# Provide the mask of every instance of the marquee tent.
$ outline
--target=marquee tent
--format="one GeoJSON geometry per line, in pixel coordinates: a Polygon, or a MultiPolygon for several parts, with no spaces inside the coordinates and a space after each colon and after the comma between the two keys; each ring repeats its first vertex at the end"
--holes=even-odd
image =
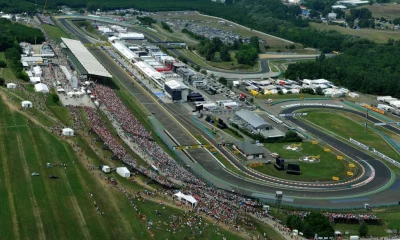
{"type": "Polygon", "coordinates": [[[10,89],[14,89],[18,86],[16,84],[12,83],[7,83],[7,88],[10,89]]]}
{"type": "Polygon", "coordinates": [[[125,167],[118,167],[117,169],[116,167],[116,172],[121,176],[125,178],[129,178],[130,176],[130,171],[125,167]]]}
{"type": "Polygon", "coordinates": [[[22,101],[21,104],[22,108],[32,108],[33,107],[32,102],[28,101],[22,101]]]}
{"type": "Polygon", "coordinates": [[[179,201],[182,201],[186,203],[186,202],[191,204],[192,207],[196,207],[198,205],[198,201],[192,196],[190,195],[186,195],[180,192],[176,193],[173,195],[176,196],[179,201]]]}
{"type": "Polygon", "coordinates": [[[47,87],[48,86],[42,83],[37,83],[39,84],[35,84],[35,92],[47,93],[49,92],[49,88],[47,87]]]}
{"type": "Polygon", "coordinates": [[[65,136],[73,136],[74,134],[74,130],[70,128],[65,128],[62,130],[62,134],[65,136]]]}

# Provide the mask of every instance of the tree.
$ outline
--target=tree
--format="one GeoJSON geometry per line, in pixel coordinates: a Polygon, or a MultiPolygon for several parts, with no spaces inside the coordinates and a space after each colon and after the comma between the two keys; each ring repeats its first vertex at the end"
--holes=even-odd
{"type": "Polygon", "coordinates": [[[260,52],[259,42],[259,38],[257,36],[253,36],[250,38],[250,42],[249,44],[254,47],[257,51],[258,52],[260,52]]]}
{"type": "Polygon", "coordinates": [[[5,83],[5,79],[1,77],[0,78],[0,86],[3,86],[5,83]]]}
{"type": "Polygon", "coordinates": [[[243,45],[240,49],[236,54],[235,57],[237,60],[239,64],[241,64],[254,65],[256,61],[258,58],[258,53],[256,49],[253,46],[249,45],[243,45]]]}
{"type": "Polygon", "coordinates": [[[368,227],[367,223],[363,221],[360,225],[358,230],[360,237],[366,237],[368,234],[368,227]]]}
{"type": "Polygon", "coordinates": [[[226,78],[222,77],[221,76],[218,80],[221,84],[226,85],[227,83],[228,82],[226,78]]]}
{"type": "Polygon", "coordinates": [[[311,238],[315,236],[313,235],[317,232],[318,236],[325,237],[330,237],[334,235],[334,228],[332,227],[328,218],[322,214],[318,212],[312,212],[307,216],[306,216],[303,223],[304,223],[304,227],[303,234],[304,234],[306,238],[311,238]]]}
{"type": "Polygon", "coordinates": [[[5,61],[1,60],[0,61],[0,68],[4,68],[8,66],[7,65],[5,61]]]}
{"type": "Polygon", "coordinates": [[[221,47],[220,52],[220,59],[223,61],[230,61],[231,59],[231,57],[229,51],[229,47],[227,45],[223,45],[225,46],[221,47]]]}
{"type": "Polygon", "coordinates": [[[302,140],[302,138],[297,134],[298,133],[292,130],[288,130],[290,131],[286,132],[284,140],[286,142],[301,142],[302,140]]]}

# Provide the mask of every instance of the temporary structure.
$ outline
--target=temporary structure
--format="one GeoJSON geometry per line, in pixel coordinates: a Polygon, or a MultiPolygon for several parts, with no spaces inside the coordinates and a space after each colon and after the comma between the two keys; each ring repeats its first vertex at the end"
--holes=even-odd
{"type": "Polygon", "coordinates": [[[117,169],[116,167],[116,172],[121,176],[125,178],[129,178],[130,176],[130,171],[125,167],[118,167],[117,169]]]}
{"type": "Polygon", "coordinates": [[[22,108],[32,108],[33,107],[32,102],[28,101],[22,101],[21,104],[22,108]]]}
{"type": "Polygon", "coordinates": [[[111,168],[109,166],[105,165],[102,166],[102,171],[106,173],[110,173],[111,172],[111,168]]]}
{"type": "Polygon", "coordinates": [[[192,207],[196,207],[198,203],[198,202],[194,197],[190,195],[186,195],[180,192],[176,193],[174,195],[179,201],[183,201],[188,203],[191,204],[192,207]]]}
{"type": "Polygon", "coordinates": [[[18,86],[16,84],[12,83],[7,83],[7,88],[10,89],[14,89],[18,86]]]}
{"type": "Polygon", "coordinates": [[[35,84],[35,90],[36,92],[47,93],[49,92],[49,88],[47,87],[48,86],[42,83],[37,83],[39,84],[35,84]]]}
{"type": "Polygon", "coordinates": [[[39,83],[41,82],[41,78],[39,77],[29,77],[30,81],[30,83],[34,84],[39,83]]]}
{"type": "Polygon", "coordinates": [[[65,128],[62,130],[62,134],[65,136],[73,136],[74,134],[74,130],[70,128],[65,128]]]}

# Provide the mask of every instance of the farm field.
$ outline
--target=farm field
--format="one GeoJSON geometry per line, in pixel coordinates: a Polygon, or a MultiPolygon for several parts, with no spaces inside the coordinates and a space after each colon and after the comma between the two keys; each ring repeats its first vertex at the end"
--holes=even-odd
{"type": "Polygon", "coordinates": [[[312,145],[311,142],[301,142],[302,151],[295,151],[287,150],[282,148],[289,143],[265,143],[264,146],[272,152],[278,153],[284,159],[300,165],[301,171],[301,175],[291,175],[286,173],[286,171],[277,171],[273,165],[275,163],[269,164],[265,164],[259,167],[254,167],[254,169],[268,175],[291,180],[306,181],[331,181],[333,176],[339,177],[341,180],[348,177],[347,175],[347,171],[352,171],[349,167],[347,161],[337,160],[336,154],[324,152],[323,147],[316,145],[312,145]],[[303,156],[317,156],[320,155],[320,163],[309,163],[296,161],[303,156]]]}
{"type": "Polygon", "coordinates": [[[310,26],[316,29],[329,31],[330,30],[335,30],[343,34],[345,34],[357,36],[368,39],[374,41],[378,43],[386,43],[389,39],[400,40],[400,31],[381,30],[361,29],[358,30],[354,29],[350,29],[334,25],[321,24],[317,23],[310,23],[310,26]]]}
{"type": "MultiPolygon", "coordinates": [[[[375,5],[369,5],[358,7],[359,8],[365,8],[369,9],[372,13],[373,17],[377,18],[380,17],[385,17],[386,19],[393,20],[396,18],[400,17],[400,5],[396,4],[377,4],[375,5]]],[[[348,14],[348,10],[347,9],[346,14],[348,14]]]]}
{"type": "Polygon", "coordinates": [[[346,139],[352,138],[370,147],[372,147],[384,154],[394,159],[398,159],[399,155],[396,151],[377,134],[370,129],[365,132],[364,127],[360,124],[345,117],[334,113],[328,112],[323,112],[313,111],[309,112],[307,116],[303,116],[303,118],[329,131],[333,132],[346,139]]]}
{"type": "MultiPolygon", "coordinates": [[[[0,98],[0,139],[0,199],[1,205],[0,220],[3,224],[1,232],[2,239],[121,239],[183,239],[192,234],[189,227],[184,227],[178,236],[171,232],[167,232],[160,228],[155,228],[149,231],[145,221],[137,216],[139,211],[154,223],[159,222],[170,221],[169,217],[173,215],[180,216],[183,212],[165,205],[150,201],[135,201],[138,211],[133,208],[124,194],[113,188],[109,188],[107,183],[99,178],[95,169],[92,175],[87,168],[88,161],[99,164],[103,162],[79,136],[69,140],[81,146],[84,152],[77,155],[67,141],[61,141],[39,125],[12,109],[0,98]],[[34,172],[38,172],[41,176],[30,176],[34,172]],[[56,166],[54,164],[67,164],[67,167],[56,166]],[[99,211],[105,214],[98,214],[95,204],[99,207],[99,211]],[[60,179],[50,179],[49,176],[56,176],[60,179]],[[50,163],[52,167],[48,168],[46,163],[50,163]],[[92,198],[89,193],[93,194],[92,198]]],[[[112,173],[110,177],[114,178],[123,186],[130,191],[137,191],[144,188],[112,173]]],[[[195,239],[210,239],[216,232],[216,226],[210,224],[203,231],[203,235],[197,235],[195,239]]],[[[230,239],[241,239],[241,237],[221,229],[220,234],[230,239]]]]}

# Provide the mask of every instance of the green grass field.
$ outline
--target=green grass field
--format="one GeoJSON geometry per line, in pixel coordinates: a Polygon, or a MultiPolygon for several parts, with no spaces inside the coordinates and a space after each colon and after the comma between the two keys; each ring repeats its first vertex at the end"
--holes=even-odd
{"type": "Polygon", "coordinates": [[[375,214],[380,218],[382,218],[389,229],[396,229],[394,230],[400,229],[400,220],[399,222],[400,216],[400,208],[396,207],[394,208],[389,208],[382,211],[379,211],[375,214]]]}
{"type": "MultiPolygon", "coordinates": [[[[18,79],[14,74],[10,68],[6,67],[7,68],[0,68],[0,77],[4,78],[7,81],[17,81],[18,79]]],[[[4,53],[5,52],[0,52],[0,60],[5,61],[6,61],[6,59],[4,53]]]]}
{"type": "Polygon", "coordinates": [[[273,165],[274,164],[265,164],[259,167],[254,167],[254,169],[268,175],[291,180],[308,181],[331,181],[333,176],[339,177],[339,179],[347,178],[347,171],[351,171],[348,165],[348,162],[343,160],[337,160],[337,155],[330,153],[324,152],[324,149],[318,145],[313,145],[309,142],[302,142],[302,149],[300,152],[287,150],[283,148],[288,143],[266,143],[265,147],[271,151],[280,154],[280,156],[287,160],[297,160],[303,156],[315,156],[320,155],[320,163],[293,162],[300,165],[301,171],[301,175],[292,175],[288,174],[284,171],[277,171],[273,165]]]}
{"type": "MultiPolygon", "coordinates": [[[[1,204],[0,219],[2,223],[1,238],[6,239],[164,239],[184,239],[189,236],[199,239],[211,239],[215,234],[217,226],[211,224],[203,230],[203,234],[192,235],[188,226],[182,227],[179,236],[171,231],[165,231],[165,226],[161,223],[170,221],[169,216],[174,215],[178,216],[182,215],[182,211],[150,201],[135,202],[142,215],[146,215],[146,219],[155,223],[150,233],[147,229],[145,222],[137,218],[137,212],[122,193],[104,186],[98,178],[97,173],[91,174],[86,168],[86,161],[77,157],[68,143],[61,141],[39,126],[28,120],[24,116],[9,109],[4,102],[0,100],[0,122],[1,126],[0,135],[0,173],[0,200],[1,204]],[[68,164],[67,170],[62,167],[46,168],[46,163],[56,164],[63,163],[68,164]],[[105,215],[99,215],[94,206],[94,200],[105,215]],[[50,174],[60,177],[59,179],[49,179],[50,174]],[[39,172],[40,176],[31,176],[31,172],[39,172]],[[90,198],[89,192],[93,193],[94,198],[90,198]],[[159,211],[162,215],[157,215],[155,210],[159,211]]],[[[85,155],[96,164],[103,163],[108,160],[101,160],[78,135],[75,140],[83,149],[85,155]]],[[[114,177],[121,184],[133,189],[140,190],[137,185],[112,173],[109,177],[114,177]]],[[[221,229],[220,233],[230,239],[240,239],[236,235],[221,229]]]]}
{"type": "Polygon", "coordinates": [[[42,28],[46,31],[50,38],[57,42],[61,42],[61,37],[65,38],[69,38],[69,37],[62,29],[57,26],[53,26],[46,24],[41,24],[42,28]]]}
{"type": "MultiPolygon", "coordinates": [[[[369,9],[372,13],[373,17],[377,18],[381,17],[385,17],[386,19],[393,20],[396,18],[400,17],[400,5],[390,4],[378,4],[376,5],[369,5],[358,7],[359,8],[365,8],[369,9]]],[[[349,14],[349,10],[345,10],[346,14],[349,14]]]]}
{"type": "Polygon", "coordinates": [[[357,122],[355,122],[343,116],[337,114],[326,112],[320,112],[314,111],[307,114],[309,115],[302,117],[305,119],[327,130],[335,133],[347,139],[352,138],[370,147],[372,147],[384,154],[394,159],[399,159],[399,154],[387,143],[376,133],[372,130],[365,131],[363,126],[357,122]]]}
{"type": "Polygon", "coordinates": [[[387,30],[365,29],[360,29],[358,30],[354,29],[350,29],[339,26],[316,23],[310,23],[310,26],[316,29],[329,31],[330,30],[335,30],[343,34],[353,35],[354,36],[358,36],[362,38],[365,38],[378,43],[387,43],[388,39],[400,40],[400,34],[396,31],[387,30]]]}
{"type": "MultiPolygon", "coordinates": [[[[332,227],[334,227],[335,231],[340,231],[343,235],[345,232],[349,232],[349,234],[345,236],[347,236],[348,237],[352,235],[359,235],[358,230],[360,225],[356,224],[336,224],[332,227]]],[[[374,236],[377,237],[379,236],[382,237],[390,235],[386,232],[386,228],[384,226],[368,225],[368,235],[374,236]]]]}

